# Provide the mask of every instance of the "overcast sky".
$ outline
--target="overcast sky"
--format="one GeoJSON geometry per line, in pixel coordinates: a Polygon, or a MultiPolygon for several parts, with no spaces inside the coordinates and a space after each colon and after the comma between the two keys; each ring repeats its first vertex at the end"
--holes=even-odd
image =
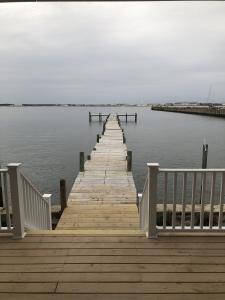
{"type": "Polygon", "coordinates": [[[120,102],[129,103],[143,103],[194,100],[203,101],[225,101],[225,2],[179,2],[107,3],[54,3],[28,3],[0,4],[0,103],[6,102],[15,103],[116,103],[120,102]]]}

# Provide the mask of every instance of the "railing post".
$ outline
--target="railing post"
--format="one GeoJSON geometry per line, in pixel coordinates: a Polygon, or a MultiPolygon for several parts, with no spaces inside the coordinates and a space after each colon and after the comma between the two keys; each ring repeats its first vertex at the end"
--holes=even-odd
{"type": "Polygon", "coordinates": [[[92,120],[92,116],[90,111],[89,113],[89,120],[90,124],[92,120]]]}
{"type": "Polygon", "coordinates": [[[51,208],[51,194],[43,194],[43,198],[48,202],[48,206],[47,219],[47,228],[50,230],[52,230],[52,223],[51,208]]]}
{"type": "Polygon", "coordinates": [[[157,227],[156,229],[157,221],[157,178],[159,170],[159,164],[157,163],[148,163],[148,213],[148,228],[147,237],[151,239],[157,238],[157,227]]]}
{"type": "Polygon", "coordinates": [[[20,168],[21,163],[10,163],[12,164],[8,164],[8,169],[10,182],[11,196],[12,211],[13,219],[13,227],[14,239],[20,239],[24,237],[25,236],[24,223],[24,207],[22,190],[20,168]]]}

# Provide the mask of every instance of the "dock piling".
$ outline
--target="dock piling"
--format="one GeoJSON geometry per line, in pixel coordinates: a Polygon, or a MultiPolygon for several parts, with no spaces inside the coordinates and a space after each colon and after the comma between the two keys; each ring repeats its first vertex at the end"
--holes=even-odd
{"type": "Polygon", "coordinates": [[[66,191],[66,180],[64,179],[60,179],[60,196],[61,210],[61,214],[62,214],[64,210],[67,206],[66,191]]]}
{"type": "Polygon", "coordinates": [[[206,169],[207,168],[207,164],[208,150],[208,144],[203,144],[202,160],[202,169],[206,169]]]}
{"type": "Polygon", "coordinates": [[[97,133],[97,143],[99,143],[100,137],[99,133],[98,135],[97,133]]]}
{"type": "Polygon", "coordinates": [[[129,173],[132,169],[132,151],[127,151],[127,170],[129,173]]]}
{"type": "Polygon", "coordinates": [[[84,152],[80,152],[80,172],[84,172],[84,152]]]}

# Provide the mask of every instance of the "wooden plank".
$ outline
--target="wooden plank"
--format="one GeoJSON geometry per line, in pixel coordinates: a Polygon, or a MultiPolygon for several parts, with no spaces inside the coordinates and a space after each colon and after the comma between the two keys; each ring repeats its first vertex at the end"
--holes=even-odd
{"type": "Polygon", "coordinates": [[[214,250],[225,249],[225,243],[184,243],[186,244],[180,243],[160,243],[162,242],[157,243],[153,243],[149,242],[142,243],[122,242],[124,243],[116,242],[118,243],[110,242],[105,243],[103,242],[96,243],[94,242],[72,242],[67,243],[63,242],[53,242],[49,243],[47,242],[35,243],[29,242],[31,243],[0,243],[0,250],[5,249],[25,249],[23,250],[30,249],[164,249],[183,249],[191,251],[195,249],[202,249],[206,250],[210,249],[214,250]]]}
{"type": "MultiPolygon", "coordinates": [[[[126,256],[128,257],[120,256],[93,256],[78,256],[38,256],[26,257],[22,256],[8,257],[6,256],[0,257],[0,265],[20,265],[27,264],[31,265],[42,264],[80,264],[108,264],[106,263],[115,264],[167,264],[174,264],[203,265],[217,265],[210,269],[214,272],[216,270],[220,272],[224,272],[225,268],[225,257],[216,257],[206,256],[202,257],[198,256],[126,256]]],[[[49,267],[51,271],[51,266],[49,266],[49,267]]],[[[1,267],[0,270],[1,273],[1,267]]]]}
{"type": "Polygon", "coordinates": [[[39,283],[29,283],[25,282],[27,283],[1,283],[0,286],[0,293],[11,293],[9,292],[16,293],[52,293],[55,291],[57,284],[58,283],[47,283],[43,282],[39,283]]]}
{"type": "MultiPolygon", "coordinates": [[[[146,273],[164,273],[167,278],[167,282],[171,281],[170,280],[170,273],[189,273],[191,274],[196,273],[200,274],[197,276],[201,277],[200,273],[210,273],[211,279],[213,281],[213,277],[218,273],[225,274],[225,265],[195,264],[169,263],[167,259],[167,263],[151,263],[153,264],[142,262],[144,263],[115,263],[110,261],[110,258],[107,263],[78,263],[56,264],[42,263],[32,264],[3,264],[0,270],[0,274],[11,273],[42,273],[40,274],[49,273],[55,273],[59,272],[60,274],[67,273],[71,273],[71,280],[75,273],[110,273],[135,273],[139,274],[146,273]]],[[[117,277],[117,281],[120,282],[120,277],[117,277]]]]}
{"type": "Polygon", "coordinates": [[[208,273],[169,273],[169,277],[167,273],[139,273],[141,272],[131,273],[120,272],[116,273],[80,273],[82,272],[72,274],[70,273],[53,272],[49,273],[32,273],[0,273],[0,284],[4,282],[16,283],[17,282],[25,282],[29,283],[34,282],[50,283],[61,282],[70,282],[79,283],[91,282],[95,283],[112,282],[128,282],[132,283],[143,282],[154,282],[169,283],[167,282],[176,283],[188,282],[217,283],[225,283],[225,273],[217,273],[213,275],[208,273]]]}
{"type": "Polygon", "coordinates": [[[132,294],[147,293],[151,294],[154,293],[191,293],[195,294],[200,293],[212,293],[214,294],[225,293],[225,287],[224,283],[210,283],[212,284],[204,283],[195,283],[164,283],[163,285],[160,283],[131,283],[133,284],[125,283],[59,283],[56,290],[56,293],[73,293],[77,294],[84,293],[113,293],[116,291],[122,294],[125,293],[134,293],[132,294]]]}
{"type": "MultiPolygon", "coordinates": [[[[157,294],[159,293],[151,294],[127,294],[123,293],[122,295],[118,293],[112,294],[102,294],[97,293],[93,294],[82,294],[76,295],[76,299],[83,300],[117,300],[122,298],[124,300],[137,300],[137,296],[139,300],[181,300],[179,299],[186,300],[213,300],[211,299],[220,300],[225,300],[225,293],[217,294],[204,294],[206,293],[200,294],[186,294],[182,293],[178,294],[157,294]]],[[[28,294],[30,293],[24,294],[25,293],[17,294],[12,294],[4,293],[4,300],[30,300],[32,297],[32,300],[53,300],[51,299],[58,300],[74,300],[75,294],[50,294],[52,293],[46,294],[28,294]]]]}

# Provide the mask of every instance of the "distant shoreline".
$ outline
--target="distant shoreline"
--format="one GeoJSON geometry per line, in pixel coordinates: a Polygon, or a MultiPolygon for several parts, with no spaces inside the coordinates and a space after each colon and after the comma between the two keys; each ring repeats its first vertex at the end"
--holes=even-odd
{"type": "Polygon", "coordinates": [[[0,104],[0,107],[151,107],[151,105],[147,104],[146,105],[130,104],[19,104],[0,104]]]}
{"type": "Polygon", "coordinates": [[[225,118],[225,106],[191,106],[187,105],[185,106],[165,105],[154,105],[150,108],[153,110],[158,111],[162,111],[178,113],[193,114],[203,115],[220,117],[225,118]]]}

